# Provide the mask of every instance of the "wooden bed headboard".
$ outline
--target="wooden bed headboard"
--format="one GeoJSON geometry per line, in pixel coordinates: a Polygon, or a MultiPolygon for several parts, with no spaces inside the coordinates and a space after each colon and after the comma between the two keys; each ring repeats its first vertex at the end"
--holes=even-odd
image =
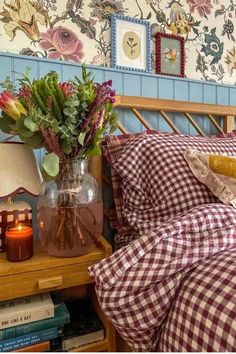
{"type": "MultiPolygon", "coordinates": [[[[213,104],[207,104],[184,101],[169,100],[163,99],[150,98],[131,96],[116,96],[116,101],[114,105],[114,108],[130,109],[134,115],[134,118],[138,119],[146,129],[153,129],[153,128],[140,113],[138,110],[154,112],[158,112],[172,129],[174,132],[179,132],[174,123],[168,115],[168,113],[182,113],[184,118],[188,120],[190,123],[200,135],[205,135],[204,133],[194,119],[192,115],[200,115],[209,120],[213,124],[217,131],[223,134],[225,133],[229,133],[234,130],[234,122],[236,115],[236,106],[229,106],[213,104]],[[215,117],[221,117],[223,122],[222,127],[217,121],[215,117]]],[[[103,181],[102,166],[102,157],[96,157],[92,159],[90,167],[91,172],[95,177],[101,186],[103,181]]],[[[129,133],[123,125],[119,123],[118,129],[124,134],[129,133]]]]}

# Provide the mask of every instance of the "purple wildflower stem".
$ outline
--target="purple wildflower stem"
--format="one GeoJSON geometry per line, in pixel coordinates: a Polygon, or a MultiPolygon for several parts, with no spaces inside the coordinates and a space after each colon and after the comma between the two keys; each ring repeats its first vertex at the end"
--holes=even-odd
{"type": "Polygon", "coordinates": [[[95,136],[96,132],[99,127],[104,115],[104,109],[103,109],[99,112],[98,117],[96,121],[92,127],[91,128],[86,138],[85,142],[85,146],[89,146],[92,142],[95,136]]]}
{"type": "Polygon", "coordinates": [[[97,124],[94,124],[90,129],[89,133],[87,134],[86,139],[84,145],[86,147],[90,146],[89,145],[92,141],[93,140],[96,133],[96,129],[95,125],[97,124]]]}
{"type": "Polygon", "coordinates": [[[97,96],[93,102],[91,106],[90,110],[82,125],[81,130],[82,131],[83,131],[87,128],[91,121],[93,117],[96,112],[99,101],[99,97],[97,96]]]}

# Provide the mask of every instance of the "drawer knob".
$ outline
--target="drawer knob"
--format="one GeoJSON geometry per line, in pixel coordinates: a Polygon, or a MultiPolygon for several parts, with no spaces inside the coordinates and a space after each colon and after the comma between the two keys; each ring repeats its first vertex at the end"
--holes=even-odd
{"type": "Polygon", "coordinates": [[[39,290],[47,289],[50,288],[54,288],[60,286],[61,286],[63,281],[62,276],[55,276],[57,277],[53,277],[44,279],[39,279],[38,282],[38,286],[39,290]]]}

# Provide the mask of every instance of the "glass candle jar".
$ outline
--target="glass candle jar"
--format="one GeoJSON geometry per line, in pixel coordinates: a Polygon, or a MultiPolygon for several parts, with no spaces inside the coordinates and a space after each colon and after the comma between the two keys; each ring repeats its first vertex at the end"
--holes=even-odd
{"type": "Polygon", "coordinates": [[[32,257],[33,253],[33,231],[31,226],[24,224],[20,224],[16,226],[8,227],[5,235],[6,241],[6,250],[7,260],[15,262],[22,261],[26,260],[32,257]]]}

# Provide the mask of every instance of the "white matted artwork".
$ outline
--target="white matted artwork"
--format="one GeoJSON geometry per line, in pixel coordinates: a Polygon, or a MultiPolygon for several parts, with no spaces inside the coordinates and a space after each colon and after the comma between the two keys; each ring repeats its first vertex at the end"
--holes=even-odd
{"type": "Polygon", "coordinates": [[[114,14],[112,17],[112,46],[111,51],[112,67],[123,69],[127,69],[131,70],[149,72],[151,69],[150,34],[150,23],[146,21],[119,15],[114,14]]]}

